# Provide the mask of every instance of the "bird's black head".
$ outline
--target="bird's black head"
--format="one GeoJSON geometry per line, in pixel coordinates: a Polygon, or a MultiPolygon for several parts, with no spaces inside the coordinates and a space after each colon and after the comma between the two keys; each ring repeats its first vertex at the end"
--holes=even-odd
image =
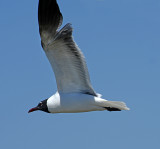
{"type": "Polygon", "coordinates": [[[47,105],[47,101],[48,99],[41,101],[37,106],[29,110],[28,113],[39,110],[49,113],[47,105]]]}

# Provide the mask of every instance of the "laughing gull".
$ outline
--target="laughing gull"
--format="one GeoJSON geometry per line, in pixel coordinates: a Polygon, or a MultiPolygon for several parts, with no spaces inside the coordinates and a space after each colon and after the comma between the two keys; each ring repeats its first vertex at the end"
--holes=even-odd
{"type": "Polygon", "coordinates": [[[32,112],[38,110],[50,113],[73,113],[95,111],[101,111],[105,110],[110,111],[114,111],[129,110],[129,109],[124,102],[116,101],[109,101],[102,98],[101,99],[101,95],[96,93],[92,87],[89,76],[84,56],[74,41],[72,35],[72,28],[71,24],[67,24],[61,29],[59,29],[62,23],[63,18],[59,8],[56,0],[39,0],[38,15],[39,26],[39,30],[41,38],[41,44],[54,72],[56,79],[58,91],[53,95],[49,98],[40,102],[37,106],[29,110],[28,112],[32,112]]]}

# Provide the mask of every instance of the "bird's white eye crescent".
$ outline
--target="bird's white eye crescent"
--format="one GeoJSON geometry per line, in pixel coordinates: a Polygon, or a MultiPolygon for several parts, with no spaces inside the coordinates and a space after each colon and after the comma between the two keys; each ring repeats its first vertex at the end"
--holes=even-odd
{"type": "Polygon", "coordinates": [[[42,106],[42,102],[41,101],[38,105],[38,106],[42,106]]]}

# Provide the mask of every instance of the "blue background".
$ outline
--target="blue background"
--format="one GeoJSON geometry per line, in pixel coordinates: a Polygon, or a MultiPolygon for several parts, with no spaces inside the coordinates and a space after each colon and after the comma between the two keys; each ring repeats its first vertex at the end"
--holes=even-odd
{"type": "Polygon", "coordinates": [[[35,106],[42,100],[49,97],[56,92],[56,85],[55,78],[49,63],[40,45],[40,38],[38,30],[37,12],[38,6],[38,0],[14,0],[12,1],[0,0],[0,93],[0,147],[6,149],[26,149],[30,148],[43,149],[54,149],[52,148],[62,149],[66,148],[73,149],[99,149],[97,148],[127,149],[144,148],[142,149],[160,148],[160,64],[160,0],[68,0],[58,0],[59,5],[64,17],[63,26],[70,21],[73,25],[74,31],[73,35],[75,40],[85,55],[93,87],[97,92],[102,94],[104,98],[112,100],[120,100],[126,102],[131,111],[113,112],[94,112],[74,114],[49,114],[41,112],[27,113],[29,109],[35,106]]]}

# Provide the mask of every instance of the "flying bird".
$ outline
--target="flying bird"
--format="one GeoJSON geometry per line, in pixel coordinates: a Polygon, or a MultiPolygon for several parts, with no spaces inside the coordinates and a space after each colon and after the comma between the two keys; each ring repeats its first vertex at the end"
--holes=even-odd
{"type": "Polygon", "coordinates": [[[89,75],[87,67],[84,56],[72,37],[72,27],[70,23],[66,24],[62,29],[59,29],[62,23],[63,18],[56,0],[39,0],[38,13],[39,30],[41,39],[41,44],[55,74],[58,91],[53,95],[49,98],[42,101],[35,107],[29,110],[29,113],[34,111],[39,110],[50,113],[73,113],[95,111],[101,111],[105,110],[110,111],[114,111],[129,110],[129,109],[124,102],[116,101],[109,101],[101,97],[101,95],[96,93],[93,88],[91,84],[89,75]]]}

